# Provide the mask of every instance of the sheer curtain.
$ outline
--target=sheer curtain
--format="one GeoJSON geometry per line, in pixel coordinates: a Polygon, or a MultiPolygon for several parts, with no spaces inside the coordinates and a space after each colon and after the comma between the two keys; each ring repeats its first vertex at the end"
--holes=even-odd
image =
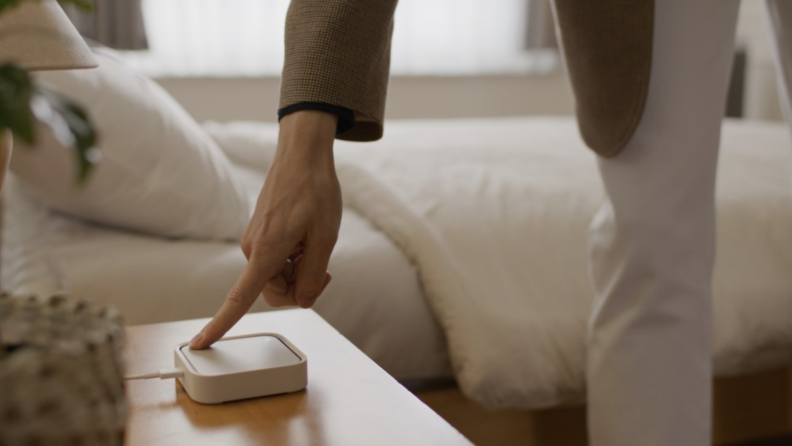
{"type": "Polygon", "coordinates": [[[285,0],[143,0],[143,12],[149,44],[149,52],[130,52],[126,56],[130,63],[147,74],[170,76],[250,76],[279,74],[283,59],[283,45],[284,21],[289,2],[285,0]]]}
{"type": "MultiPolygon", "coordinates": [[[[130,52],[126,56],[131,63],[148,74],[166,76],[278,76],[282,68],[284,22],[289,0],[142,0],[150,50],[146,52],[130,52]]],[[[519,73],[549,71],[555,67],[556,59],[553,51],[525,50],[525,30],[529,0],[401,0],[397,9],[392,52],[392,73],[399,75],[462,75],[519,73]]]]}

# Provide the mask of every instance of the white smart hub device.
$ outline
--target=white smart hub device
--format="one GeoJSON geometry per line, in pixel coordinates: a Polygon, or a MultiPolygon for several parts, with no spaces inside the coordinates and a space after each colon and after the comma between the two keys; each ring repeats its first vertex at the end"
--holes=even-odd
{"type": "Polygon", "coordinates": [[[206,350],[191,350],[188,343],[179,344],[174,350],[175,366],[183,371],[183,376],[178,378],[190,398],[199,403],[214,404],[238,400],[299,391],[307,387],[307,357],[280,334],[262,333],[221,339],[206,350]]]}

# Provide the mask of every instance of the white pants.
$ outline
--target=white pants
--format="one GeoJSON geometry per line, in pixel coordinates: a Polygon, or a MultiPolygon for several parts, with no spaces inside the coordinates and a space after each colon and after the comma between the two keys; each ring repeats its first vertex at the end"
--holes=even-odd
{"type": "MultiPolygon", "coordinates": [[[[739,0],[656,0],[652,65],[647,100],[642,120],[624,151],[614,159],[599,159],[599,169],[609,198],[592,223],[589,242],[591,273],[596,295],[589,326],[588,372],[589,434],[592,446],[702,446],[711,444],[712,326],[711,289],[715,239],[714,185],[720,133],[732,60],[739,0]]],[[[767,0],[767,7],[776,36],[778,58],[787,113],[792,80],[792,0],[767,0]]]]}

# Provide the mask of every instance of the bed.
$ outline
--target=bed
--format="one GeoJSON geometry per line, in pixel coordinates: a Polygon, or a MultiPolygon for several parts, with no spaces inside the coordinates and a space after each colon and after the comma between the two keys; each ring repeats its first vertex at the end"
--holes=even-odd
{"type": "MultiPolygon", "coordinates": [[[[135,325],[212,316],[244,267],[246,261],[237,243],[209,242],[161,238],[114,229],[71,218],[48,209],[26,193],[12,174],[5,190],[2,284],[15,294],[47,295],[62,292],[119,308],[128,324],[135,325]]],[[[391,374],[405,380],[420,380],[451,376],[444,337],[424,298],[415,268],[406,257],[382,232],[378,231],[352,209],[344,211],[339,240],[330,265],[335,278],[315,307],[316,311],[391,374]]],[[[259,190],[264,177],[248,170],[246,183],[253,190],[259,190]]],[[[272,311],[261,298],[250,311],[272,311]]]]}
{"type": "MultiPolygon", "coordinates": [[[[592,156],[581,144],[572,118],[517,118],[390,122],[385,139],[373,144],[339,143],[336,150],[346,206],[339,241],[329,266],[336,277],[316,306],[316,311],[398,380],[421,380],[456,377],[466,395],[486,406],[536,409],[582,402],[586,315],[590,298],[585,261],[585,239],[588,222],[603,198],[592,156]],[[528,345],[529,355],[507,361],[471,341],[470,324],[477,330],[498,332],[493,321],[509,326],[518,318],[481,302],[486,281],[460,276],[456,288],[448,285],[450,274],[495,266],[496,280],[526,289],[530,334],[542,340],[528,345]],[[486,247],[475,245],[480,238],[507,252],[516,268],[505,265],[486,247]],[[514,378],[513,365],[529,383],[509,383],[514,378]],[[466,293],[477,302],[453,301],[453,295],[466,293]],[[478,366],[484,360],[496,361],[491,370],[478,366]],[[468,305],[478,313],[459,314],[468,305]]],[[[3,285],[18,292],[50,293],[59,290],[120,308],[131,325],[212,315],[243,267],[244,259],[236,244],[159,238],[93,224],[56,213],[32,198],[12,179],[7,190],[3,240],[3,285]]],[[[792,206],[790,199],[790,143],[784,125],[736,120],[725,122],[718,180],[718,253],[715,277],[716,375],[733,376],[782,369],[792,362],[792,206]]],[[[276,127],[267,123],[208,123],[203,126],[227,153],[252,194],[258,192],[275,145],[276,127]]],[[[253,311],[270,310],[260,301],[253,311]]]]}

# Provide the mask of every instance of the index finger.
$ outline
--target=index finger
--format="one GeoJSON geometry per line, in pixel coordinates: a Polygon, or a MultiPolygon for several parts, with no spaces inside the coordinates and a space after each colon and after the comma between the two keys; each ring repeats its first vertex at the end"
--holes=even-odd
{"type": "Polygon", "coordinates": [[[252,256],[239,279],[229,292],[223,304],[214,317],[190,343],[190,349],[202,349],[208,347],[218,340],[242,318],[257,299],[261,291],[269,280],[280,272],[282,265],[277,264],[279,256],[267,256],[267,260],[256,256],[252,256]]]}

